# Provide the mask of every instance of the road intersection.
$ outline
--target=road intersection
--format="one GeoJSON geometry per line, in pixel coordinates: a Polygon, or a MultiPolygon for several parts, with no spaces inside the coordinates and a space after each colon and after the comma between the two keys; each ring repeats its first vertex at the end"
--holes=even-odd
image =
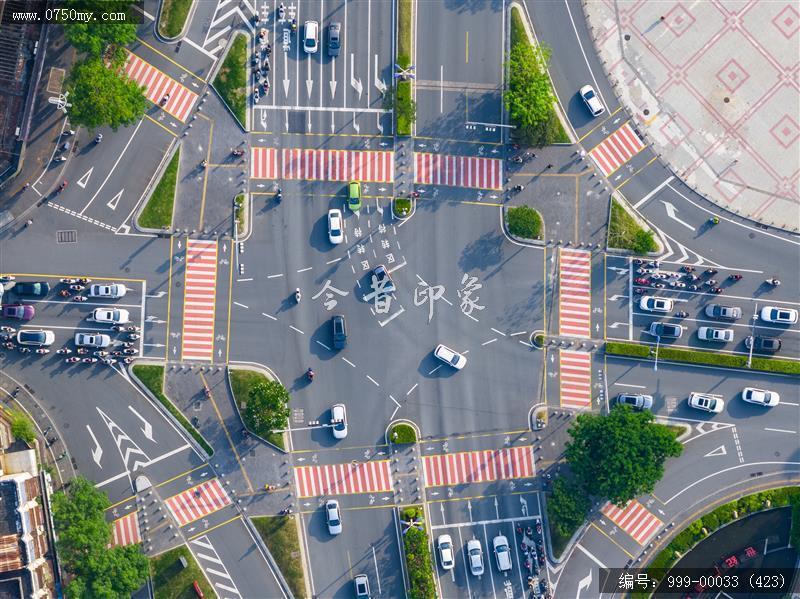
{"type": "MultiPolygon", "coordinates": [[[[646,330],[656,320],[683,324],[684,337],[662,345],[708,349],[695,330],[713,323],[702,311],[710,302],[738,306],[744,314],[724,352],[746,355],[746,335],[780,336],[783,358],[800,358],[800,329],[749,318],[765,305],[799,308],[798,237],[724,212],[684,185],[645,143],[602,74],[579,3],[520,3],[538,39],[554,48],[550,76],[575,144],[543,148],[530,165],[512,164],[502,100],[504,46],[487,40],[484,30],[508,31],[510,4],[417,3],[414,12],[417,120],[411,144],[394,138],[392,113],[384,108],[382,92],[393,77],[395,15],[392,2],[289,2],[286,21],[278,20],[276,2],[197,2],[182,41],[162,41],[147,18],[130,50],[129,73],[145,85],[153,106],[137,125],[105,134],[102,146],[81,130],[67,161],[50,165],[29,192],[39,208],[0,233],[0,269],[20,281],[80,276],[123,283],[129,292],[115,303],[142,329],[137,360],[166,366],[165,393],[215,450],[212,457],[120,365],[64,364],[62,357],[3,352],[3,373],[24,384],[29,399],[69,453],[59,472],[79,471],[110,495],[116,543],[142,542],[149,554],[186,542],[220,596],[281,597],[289,593],[248,517],[295,511],[309,592],[319,597],[350,596],[353,576],[365,572],[375,596],[400,597],[408,594],[399,509],[421,503],[432,538],[449,533],[456,545],[456,568],[447,572],[434,563],[439,596],[523,596],[532,566],[519,547],[547,542],[536,530],[546,513],[542,492],[561,457],[569,421],[581,410],[606,413],[618,392],[648,392],[659,421],[685,427],[683,456],[672,461],[654,492],[623,507],[598,505],[560,563],[549,552],[539,574],[559,596],[586,595],[598,579],[597,568],[637,565],[690,519],[725,498],[799,478],[800,405],[795,377],[749,371],[615,357],[601,352],[604,341],[657,342],[646,330]],[[653,292],[673,299],[690,316],[658,318],[638,308],[633,257],[603,251],[610,193],[626,198],[662,240],[661,272],[717,268],[722,294],[666,288],[653,292]],[[235,367],[257,368],[281,381],[291,394],[288,453],[255,439],[244,430],[226,373],[235,367]],[[237,123],[208,83],[236,34],[248,36],[248,82],[253,82],[253,54],[264,64],[264,43],[272,43],[269,93],[257,100],[249,93],[247,122],[237,123]],[[178,144],[181,152],[174,221],[165,231],[146,231],[135,224],[143,201],[178,144]],[[304,54],[290,19],[343,23],[341,55],[315,54],[304,54]],[[542,212],[547,230],[543,244],[522,244],[505,234],[502,209],[526,202],[542,212]],[[726,411],[711,418],[686,407],[692,390],[724,395],[726,411]],[[768,410],[736,398],[753,383],[781,393],[781,404],[768,410]],[[490,543],[498,533],[513,541],[513,572],[498,573],[490,543]],[[385,436],[389,423],[411,421],[421,435],[417,446],[395,445],[385,436]],[[340,499],[344,533],[330,537],[321,506],[331,496],[340,499]],[[337,442],[329,429],[331,405],[341,401],[348,406],[348,437],[337,442]],[[474,578],[464,561],[467,540],[481,541],[487,573],[474,578]],[[608,112],[592,120],[576,91],[590,81],[608,112]],[[453,348],[469,361],[463,371],[451,370],[432,355],[438,342],[453,348]],[[370,273],[385,264],[397,290],[378,303],[370,273]],[[248,224],[242,236],[234,231],[231,202],[239,192],[248,194],[248,224]],[[344,243],[329,244],[326,213],[334,207],[344,213],[344,243]],[[346,317],[349,344],[342,350],[333,349],[330,318],[336,313],[346,317]],[[408,218],[394,215],[392,199],[411,192],[419,192],[408,218]],[[347,206],[347,182],[361,180],[363,207],[354,214],[347,206]],[[534,409],[548,412],[548,427],[536,430],[534,409]],[[520,181],[525,192],[512,197],[503,190],[520,181]],[[762,282],[773,275],[784,281],[777,289],[762,282]],[[51,192],[62,178],[71,182],[62,193],[51,192]],[[708,215],[719,215],[723,224],[710,228],[708,215]],[[310,366],[317,374],[313,385],[303,375],[310,366]]],[[[38,327],[54,330],[59,348],[76,332],[110,328],[85,321],[88,313],[108,300],[74,303],[54,295],[32,302],[38,327]]],[[[145,1],[145,13],[157,15],[157,2],[145,1]]]]}

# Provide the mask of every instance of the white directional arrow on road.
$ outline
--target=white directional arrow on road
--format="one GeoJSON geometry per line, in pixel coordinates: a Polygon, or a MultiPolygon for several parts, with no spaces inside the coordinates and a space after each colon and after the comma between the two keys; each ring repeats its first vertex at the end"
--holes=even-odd
{"type": "Polygon", "coordinates": [[[77,182],[76,184],[82,188],[85,188],[88,183],[88,181],[93,171],[93,167],[91,167],[77,182]]]}
{"type": "Polygon", "coordinates": [[[150,423],[136,411],[133,407],[129,405],[128,408],[135,416],[141,420],[144,425],[145,426],[141,429],[145,437],[152,442],[157,443],[153,437],[153,429],[151,423],[150,423]]]}
{"type": "Polygon", "coordinates": [[[307,90],[308,98],[311,98],[314,81],[311,77],[311,60],[308,60],[307,63],[308,64],[306,84],[307,90]]]}
{"type": "Polygon", "coordinates": [[[121,197],[125,189],[121,189],[107,204],[107,206],[113,210],[116,210],[119,200],[121,197]]]}
{"type": "Polygon", "coordinates": [[[671,203],[663,200],[661,200],[666,210],[668,217],[674,220],[685,227],[692,231],[695,231],[695,227],[692,226],[677,217],[676,215],[678,211],[671,203]]]}
{"type": "Polygon", "coordinates": [[[86,428],[90,435],[95,446],[91,451],[93,459],[99,468],[103,468],[100,462],[103,452],[103,450],[97,440],[92,430],[87,423],[86,428]]]}
{"type": "Polygon", "coordinates": [[[629,296],[616,294],[611,296],[608,299],[612,301],[616,301],[622,299],[627,299],[628,297],[629,296]]]}
{"type": "Polygon", "coordinates": [[[387,88],[386,84],[383,80],[379,78],[378,73],[379,69],[378,68],[378,56],[376,53],[374,56],[374,68],[375,74],[374,83],[375,87],[379,90],[381,94],[384,94],[387,88]]]}
{"type": "Polygon", "coordinates": [[[154,294],[147,294],[146,297],[149,298],[153,298],[155,299],[160,298],[166,295],[166,291],[161,290],[154,294]]]}
{"type": "Polygon", "coordinates": [[[576,595],[576,599],[580,599],[581,592],[588,589],[591,584],[592,580],[592,572],[590,568],[588,575],[579,581],[579,583],[576,595]]]}
{"type": "Polygon", "coordinates": [[[525,500],[521,495],[519,497],[521,506],[522,516],[527,518],[528,514],[528,506],[526,498],[525,500]]]}
{"type": "Polygon", "coordinates": [[[622,274],[626,274],[630,271],[626,268],[610,266],[609,265],[608,269],[622,274]]]}
{"type": "Polygon", "coordinates": [[[355,57],[353,53],[351,53],[351,84],[356,91],[360,101],[363,90],[362,83],[360,79],[355,77],[355,68],[354,59],[355,57]]]}
{"type": "MultiPolygon", "coordinates": [[[[288,97],[290,81],[288,78],[283,78],[283,85],[285,96],[288,97]]],[[[288,52],[284,52],[284,73],[288,75],[288,52]]]]}
{"type": "Polygon", "coordinates": [[[727,451],[725,445],[722,445],[717,448],[704,455],[704,457],[708,457],[721,456],[727,455],[727,451]]]}
{"type": "Polygon", "coordinates": [[[614,329],[620,326],[627,326],[628,323],[622,322],[615,322],[607,326],[609,327],[607,328],[614,329]]]}

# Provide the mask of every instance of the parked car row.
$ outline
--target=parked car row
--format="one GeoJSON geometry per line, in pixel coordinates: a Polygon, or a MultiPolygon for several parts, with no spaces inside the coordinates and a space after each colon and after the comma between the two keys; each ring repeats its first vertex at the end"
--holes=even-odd
{"type": "MultiPolygon", "coordinates": [[[[724,408],[724,398],[718,394],[691,392],[688,398],[688,405],[693,408],[713,413],[720,413],[724,408]]],[[[777,392],[751,387],[745,387],[740,394],[743,401],[766,407],[774,407],[780,403],[780,396],[777,392]]],[[[652,409],[653,404],[653,395],[638,393],[619,393],[616,399],[617,404],[629,406],[636,410],[652,409]]]]}
{"type": "MultiPolygon", "coordinates": [[[[316,54],[319,48],[320,29],[319,22],[314,20],[309,20],[304,22],[303,41],[303,47],[305,52],[309,54],[316,54]]],[[[328,25],[327,29],[328,33],[327,46],[327,52],[330,57],[335,57],[339,55],[341,47],[341,23],[337,22],[333,22],[328,25]]]]}
{"type": "MultiPolygon", "coordinates": [[[[466,548],[466,560],[472,575],[481,577],[484,573],[484,560],[481,542],[474,538],[467,541],[466,548]]],[[[436,544],[440,565],[443,570],[452,570],[455,566],[455,557],[454,548],[451,536],[447,534],[442,534],[438,536],[436,544]]],[[[507,538],[503,535],[496,535],[493,540],[493,546],[498,570],[503,573],[512,569],[511,552],[507,538]]]]}

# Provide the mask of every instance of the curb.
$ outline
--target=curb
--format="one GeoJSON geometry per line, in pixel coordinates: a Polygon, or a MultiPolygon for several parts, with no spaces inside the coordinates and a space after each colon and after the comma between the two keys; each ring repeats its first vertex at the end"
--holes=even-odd
{"type": "Polygon", "coordinates": [[[244,429],[251,435],[280,453],[288,455],[292,450],[291,436],[287,433],[282,433],[284,440],[289,442],[287,444],[288,449],[284,449],[277,446],[266,439],[255,433],[247,427],[241,413],[233,391],[230,375],[231,370],[246,370],[259,373],[266,377],[269,380],[273,380],[282,384],[280,380],[271,369],[261,364],[249,362],[229,362],[226,368],[226,377],[235,409],[244,429]]]}
{"type": "Polygon", "coordinates": [[[233,242],[236,244],[244,242],[248,240],[252,233],[253,213],[253,204],[251,195],[247,190],[234,196],[234,211],[235,209],[235,198],[240,195],[244,196],[243,206],[246,217],[244,233],[239,238],[234,215],[233,230],[233,242]]]}
{"type": "MultiPolygon", "coordinates": [[[[213,68],[209,73],[206,79],[208,88],[212,89],[216,95],[245,134],[249,133],[249,129],[247,128],[246,124],[242,124],[231,108],[213,84],[213,83],[227,56],[236,38],[241,35],[245,37],[249,56],[251,37],[241,31],[236,31],[229,40],[224,51],[215,63],[213,68]]],[[[245,88],[246,98],[250,97],[248,92],[251,70],[246,62],[247,74],[245,88]]],[[[249,119],[250,111],[246,104],[246,119],[249,119]]]]}
{"type": "Polygon", "coordinates": [[[417,439],[414,444],[418,445],[422,437],[421,431],[416,423],[408,419],[404,419],[396,419],[389,422],[384,431],[384,438],[386,445],[390,447],[393,445],[410,445],[410,443],[393,443],[389,440],[388,435],[390,429],[399,424],[405,424],[414,429],[417,439]]]}
{"type": "Polygon", "coordinates": [[[615,189],[612,193],[608,203],[608,215],[606,221],[608,224],[606,228],[606,251],[613,254],[627,256],[638,256],[643,254],[638,254],[631,250],[620,248],[613,248],[608,245],[610,232],[611,213],[613,201],[616,201],[625,212],[632,218],[644,229],[653,233],[653,237],[658,248],[656,252],[649,252],[644,255],[656,258],[664,254],[665,250],[665,243],[661,238],[659,232],[630,205],[625,197],[615,189]]]}
{"type": "Polygon", "coordinates": [[[188,28],[191,23],[198,4],[200,0],[193,0],[192,5],[187,15],[183,27],[177,36],[171,38],[169,37],[162,36],[159,31],[159,25],[161,18],[164,0],[159,1],[159,7],[153,26],[154,36],[161,42],[167,44],[174,44],[182,40],[186,35],[188,28]]]}
{"type": "Polygon", "coordinates": [[[399,198],[393,197],[391,203],[392,214],[393,218],[399,220],[401,225],[408,221],[414,216],[416,212],[416,208],[417,204],[416,199],[412,198],[408,198],[411,203],[411,211],[408,215],[403,217],[397,216],[394,209],[395,207],[395,201],[398,199],[407,199],[405,198],[399,198]]]}
{"type": "MultiPolygon", "coordinates": [[[[138,222],[139,218],[150,200],[157,184],[161,179],[169,163],[180,148],[181,144],[180,140],[174,138],[171,144],[151,178],[145,190],[139,200],[139,204],[135,210],[132,222],[133,228],[142,233],[161,235],[170,235],[175,232],[173,227],[175,210],[175,198],[173,201],[172,217],[168,229],[157,229],[139,226],[138,222]]],[[[177,196],[178,181],[178,177],[176,177],[175,195],[177,196]]],[[[178,172],[180,169],[180,160],[178,166],[178,172]]]]}
{"type": "Polygon", "coordinates": [[[546,227],[545,222],[540,212],[532,206],[525,205],[536,211],[542,222],[542,239],[532,239],[522,238],[512,235],[508,229],[507,224],[507,212],[509,209],[518,206],[507,206],[505,205],[501,207],[501,228],[506,238],[513,243],[522,246],[540,248],[545,248],[547,244],[544,240],[546,227]]]}

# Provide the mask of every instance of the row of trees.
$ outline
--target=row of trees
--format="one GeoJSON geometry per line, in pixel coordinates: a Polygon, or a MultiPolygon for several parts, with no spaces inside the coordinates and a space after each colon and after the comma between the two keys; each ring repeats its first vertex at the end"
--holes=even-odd
{"type": "Polygon", "coordinates": [[[54,525],[58,536],[57,547],[63,569],[69,576],[69,581],[65,589],[67,597],[74,598],[95,597],[118,598],[128,597],[143,585],[148,574],[148,561],[138,545],[119,546],[109,547],[112,539],[112,526],[105,519],[104,512],[111,506],[107,496],[84,477],[78,477],[69,483],[67,490],[54,494],[52,501],[54,525]]]}
{"type": "Polygon", "coordinates": [[[639,495],[652,492],[657,482],[663,477],[665,460],[681,455],[684,446],[676,440],[676,434],[668,427],[655,423],[653,414],[648,411],[634,411],[628,406],[615,406],[607,416],[588,414],[580,414],[569,431],[572,440],[567,443],[566,459],[573,478],[558,477],[554,482],[548,505],[548,510],[561,534],[568,536],[582,523],[591,505],[590,497],[605,498],[621,507],[639,495]]]}
{"type": "Polygon", "coordinates": [[[127,77],[124,71],[126,56],[124,47],[136,39],[136,25],[131,18],[133,13],[131,0],[65,0],[59,7],[84,12],[91,12],[96,15],[102,12],[124,12],[130,16],[126,22],[111,22],[100,20],[64,23],[65,37],[83,57],[74,66],[66,82],[71,107],[69,111],[70,123],[93,129],[107,125],[115,129],[135,123],[144,116],[148,103],[142,88],[127,77]]]}

